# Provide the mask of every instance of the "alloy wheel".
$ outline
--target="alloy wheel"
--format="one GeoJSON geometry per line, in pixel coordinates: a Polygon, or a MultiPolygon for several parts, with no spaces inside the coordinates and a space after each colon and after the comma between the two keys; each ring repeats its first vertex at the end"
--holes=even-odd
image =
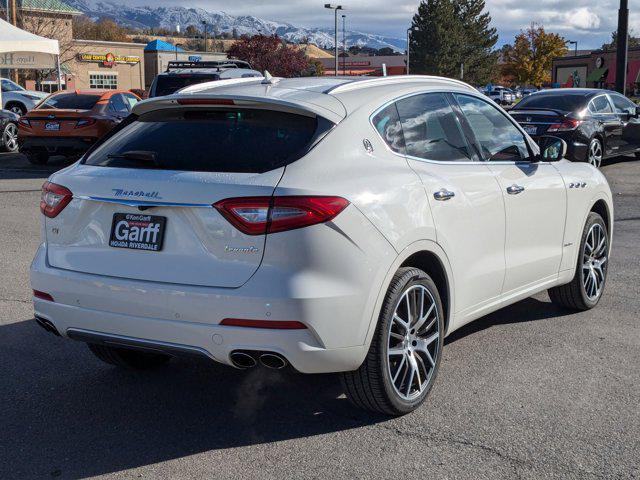
{"type": "Polygon", "coordinates": [[[602,145],[598,139],[593,139],[589,146],[588,158],[588,162],[596,168],[600,168],[602,161],[603,152],[602,151],[602,145]]]}
{"type": "Polygon", "coordinates": [[[605,282],[607,267],[608,240],[607,235],[603,227],[598,222],[592,225],[587,234],[583,251],[582,274],[582,281],[586,296],[592,301],[597,300],[601,293],[605,282]]]}
{"type": "Polygon", "coordinates": [[[412,285],[404,292],[397,303],[392,319],[389,324],[387,358],[387,366],[391,381],[397,394],[404,400],[413,400],[418,397],[427,389],[435,369],[439,346],[439,315],[435,300],[427,288],[421,285],[412,285]]]}
{"type": "Polygon", "coordinates": [[[13,152],[18,149],[18,130],[16,125],[12,123],[8,123],[5,128],[3,134],[3,142],[5,147],[8,151],[13,152]]]}

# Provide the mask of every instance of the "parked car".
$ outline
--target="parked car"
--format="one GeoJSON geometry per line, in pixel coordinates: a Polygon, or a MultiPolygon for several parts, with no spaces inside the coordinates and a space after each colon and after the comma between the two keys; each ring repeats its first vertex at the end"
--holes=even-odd
{"type": "Polygon", "coordinates": [[[78,156],[82,154],[101,137],[130,114],[132,108],[140,99],[131,92],[114,90],[91,90],[82,91],[62,92],[53,94],[19,119],[19,141],[21,149],[31,163],[41,165],[47,163],[50,155],[78,156]]]}
{"type": "Polygon", "coordinates": [[[27,90],[21,86],[10,80],[5,78],[0,78],[0,83],[2,94],[2,108],[10,111],[18,115],[23,115],[28,111],[35,107],[35,105],[48,96],[48,93],[36,91],[27,90]]]}
{"type": "Polygon", "coordinates": [[[14,152],[18,151],[18,115],[8,110],[0,110],[0,132],[2,132],[0,139],[0,145],[6,152],[14,152]]]}
{"type": "Polygon", "coordinates": [[[149,98],[168,95],[172,94],[183,88],[197,84],[212,81],[239,78],[262,78],[262,73],[251,69],[250,64],[246,62],[238,60],[226,60],[223,61],[189,62],[181,61],[170,61],[166,72],[158,74],[153,81],[149,91],[149,98]]]}
{"type": "Polygon", "coordinates": [[[504,88],[494,89],[486,93],[486,95],[500,105],[511,105],[515,100],[513,94],[508,90],[504,88]]]}
{"type": "Polygon", "coordinates": [[[567,89],[563,88],[538,92],[523,99],[510,113],[534,139],[547,134],[552,134],[565,140],[568,145],[568,158],[574,161],[588,162],[599,168],[603,159],[623,154],[635,153],[640,156],[640,130],[639,107],[622,95],[616,92],[597,89],[567,89]]]}
{"type": "Polygon", "coordinates": [[[137,368],[159,367],[175,354],[192,354],[239,368],[290,366],[303,373],[340,372],[348,397],[358,406],[391,415],[407,414],[422,403],[433,384],[441,360],[444,337],[474,319],[547,289],[553,303],[579,311],[596,307],[605,286],[613,218],[611,192],[603,175],[592,166],[561,160],[567,144],[551,136],[539,147],[507,113],[463,82],[443,78],[398,76],[381,78],[307,78],[243,81],[234,85],[191,87],[190,92],[144,101],[134,107],[134,117],[101,140],[77,164],[53,174],[42,186],[43,239],[30,269],[36,320],[48,331],[87,343],[97,358],[114,365],[137,368]]]}

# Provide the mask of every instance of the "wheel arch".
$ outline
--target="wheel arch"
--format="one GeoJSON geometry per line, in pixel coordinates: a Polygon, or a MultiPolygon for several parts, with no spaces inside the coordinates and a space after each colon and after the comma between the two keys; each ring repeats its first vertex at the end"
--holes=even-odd
{"type": "Polygon", "coordinates": [[[5,109],[8,110],[12,107],[10,106],[16,105],[20,106],[25,112],[28,110],[25,104],[22,102],[18,100],[10,100],[6,102],[5,109]]]}
{"type": "Polygon", "coordinates": [[[601,198],[595,201],[588,212],[594,212],[598,214],[602,217],[606,224],[609,235],[611,234],[613,225],[612,224],[613,219],[611,217],[611,213],[609,207],[604,199],[601,198]]]}

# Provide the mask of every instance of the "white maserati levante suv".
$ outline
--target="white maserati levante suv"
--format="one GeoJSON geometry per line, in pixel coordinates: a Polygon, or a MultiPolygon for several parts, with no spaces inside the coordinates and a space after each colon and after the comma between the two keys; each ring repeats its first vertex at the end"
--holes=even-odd
{"type": "Polygon", "coordinates": [[[79,162],[52,175],[42,188],[43,241],[30,268],[36,319],[48,331],[87,343],[92,352],[107,363],[134,368],[156,367],[178,354],[194,354],[240,368],[290,366],[303,373],[340,372],[348,397],[361,407],[394,415],[410,412],[423,402],[436,378],[445,336],[472,320],[546,289],[554,303],[580,311],[596,306],[606,283],[613,217],[611,192],[603,175],[589,164],[563,161],[564,141],[544,136],[539,148],[503,110],[466,83],[437,77],[335,78],[281,79],[265,77],[202,84],[136,105],[131,116],[92,148],[79,162]]]}

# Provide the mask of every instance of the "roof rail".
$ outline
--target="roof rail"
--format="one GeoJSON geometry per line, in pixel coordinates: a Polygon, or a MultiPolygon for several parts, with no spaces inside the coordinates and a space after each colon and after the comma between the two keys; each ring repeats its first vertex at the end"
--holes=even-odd
{"type": "Polygon", "coordinates": [[[214,61],[169,61],[167,67],[167,71],[171,69],[194,68],[243,68],[252,69],[249,63],[241,60],[225,59],[226,60],[214,61]]]}
{"type": "Polygon", "coordinates": [[[184,88],[175,93],[186,93],[194,93],[203,92],[211,89],[239,84],[255,82],[259,83],[263,81],[265,77],[247,77],[243,78],[237,78],[217,80],[195,84],[184,88]]]}
{"type": "Polygon", "coordinates": [[[354,81],[345,83],[332,87],[323,93],[341,93],[360,89],[385,85],[416,82],[441,81],[445,81],[451,83],[473,90],[475,90],[472,86],[460,80],[437,76],[421,75],[396,75],[398,76],[377,77],[373,78],[369,77],[354,81]]]}

